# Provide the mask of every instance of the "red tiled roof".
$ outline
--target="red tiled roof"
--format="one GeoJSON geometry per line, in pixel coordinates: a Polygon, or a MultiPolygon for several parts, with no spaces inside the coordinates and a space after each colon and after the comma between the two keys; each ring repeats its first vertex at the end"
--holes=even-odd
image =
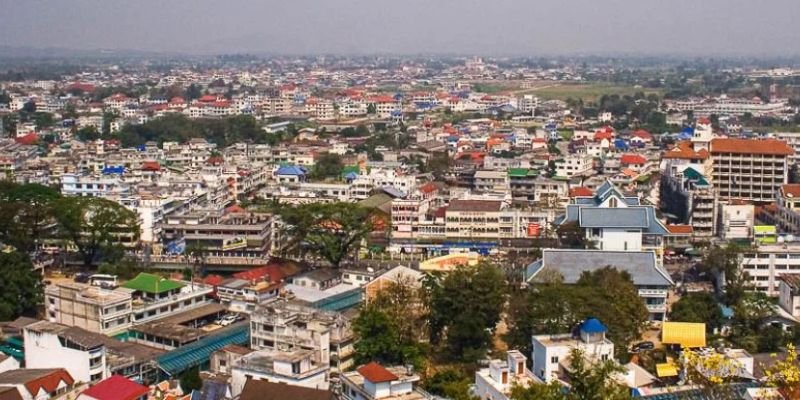
{"type": "Polygon", "coordinates": [[[357,369],[357,372],[361,375],[367,380],[373,383],[390,382],[399,379],[397,376],[376,362],[372,362],[357,369]]]}
{"type": "Polygon", "coordinates": [[[667,227],[668,231],[672,234],[689,234],[693,233],[693,229],[692,226],[688,225],[667,225],[667,227]]]}
{"type": "Polygon", "coordinates": [[[645,130],[639,130],[633,132],[632,136],[647,140],[652,140],[652,134],[651,134],[645,130]]]}
{"type": "Polygon", "coordinates": [[[697,120],[698,125],[699,124],[707,125],[711,124],[710,120],[708,118],[702,117],[697,120]]]}
{"type": "Polygon", "coordinates": [[[592,190],[586,187],[579,187],[571,188],[569,192],[569,197],[592,197],[594,194],[592,190]]]}
{"type": "Polygon", "coordinates": [[[177,96],[170,99],[169,103],[174,104],[181,104],[185,103],[185,100],[181,97],[177,96]]]}
{"type": "Polygon", "coordinates": [[[230,206],[225,209],[226,213],[241,213],[245,212],[245,209],[238,205],[239,204],[235,204],[230,206]]]}
{"type": "Polygon", "coordinates": [[[646,164],[647,161],[646,158],[638,154],[623,154],[620,161],[623,165],[628,165],[632,164],[637,165],[641,165],[646,164]]]}
{"type": "Polygon", "coordinates": [[[286,277],[281,270],[279,265],[274,264],[263,266],[233,274],[234,278],[251,281],[252,280],[258,280],[268,275],[270,282],[279,282],[286,277]]]}
{"type": "Polygon", "coordinates": [[[42,389],[48,393],[55,392],[62,381],[69,385],[73,385],[74,381],[70,374],[64,369],[57,369],[46,375],[45,375],[24,383],[29,392],[35,395],[42,389]]]}
{"type": "Polygon", "coordinates": [[[784,184],[786,185],[782,185],[781,190],[784,196],[791,197],[800,197],[800,184],[784,184]]]}
{"type": "Polygon", "coordinates": [[[437,187],[433,182],[429,182],[419,188],[420,191],[424,193],[431,193],[437,191],[437,187]]]}
{"type": "Polygon", "coordinates": [[[141,169],[147,171],[159,171],[160,169],[160,165],[158,161],[143,161],[141,169]]]}
{"type": "Polygon", "coordinates": [[[38,135],[35,133],[31,133],[24,136],[18,137],[15,138],[15,141],[20,144],[25,145],[32,145],[37,143],[38,141],[38,135]]]}
{"type": "Polygon", "coordinates": [[[82,394],[100,400],[135,400],[149,392],[149,388],[139,384],[119,375],[113,375],[84,391],[82,394]]]}
{"type": "Polygon", "coordinates": [[[220,275],[212,274],[213,275],[209,275],[202,280],[203,283],[209,285],[213,286],[217,286],[221,284],[225,279],[225,278],[220,275]]]}
{"type": "Polygon", "coordinates": [[[502,205],[502,201],[484,200],[452,200],[449,205],[449,211],[463,211],[468,212],[472,211],[479,212],[483,212],[500,211],[502,205]]]}
{"type": "Polygon", "coordinates": [[[711,140],[711,153],[718,153],[758,154],[771,155],[789,155],[794,154],[794,150],[783,141],[775,139],[756,140],[752,139],[720,138],[716,138],[711,140]]]}
{"type": "Polygon", "coordinates": [[[212,95],[204,95],[198,99],[198,101],[203,102],[215,102],[217,99],[217,97],[212,95]]]}

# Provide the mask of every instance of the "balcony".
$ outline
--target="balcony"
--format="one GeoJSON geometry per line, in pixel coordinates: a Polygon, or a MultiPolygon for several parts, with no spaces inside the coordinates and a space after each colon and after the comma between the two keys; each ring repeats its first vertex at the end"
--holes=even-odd
{"type": "Polygon", "coordinates": [[[646,307],[649,312],[666,312],[667,308],[666,304],[646,304],[646,307]]]}
{"type": "Polygon", "coordinates": [[[668,290],[664,289],[640,289],[639,288],[638,293],[640,297],[666,297],[668,294],[668,290]]]}

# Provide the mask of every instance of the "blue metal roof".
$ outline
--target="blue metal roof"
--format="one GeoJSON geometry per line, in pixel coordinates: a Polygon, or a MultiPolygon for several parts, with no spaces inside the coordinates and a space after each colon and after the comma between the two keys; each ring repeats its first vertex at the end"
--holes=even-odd
{"type": "Polygon", "coordinates": [[[302,167],[290,165],[283,165],[277,170],[276,175],[284,175],[303,176],[307,174],[307,170],[302,167]]]}
{"type": "Polygon", "coordinates": [[[228,345],[233,344],[244,345],[249,343],[250,332],[248,323],[244,323],[225,329],[219,333],[210,335],[200,340],[166,353],[157,358],[158,365],[163,371],[172,376],[174,376],[188,369],[201,365],[209,360],[212,353],[228,345]]]}
{"type": "Polygon", "coordinates": [[[357,288],[340,293],[312,303],[310,305],[315,308],[328,311],[342,311],[360,304],[363,298],[363,292],[361,288],[357,288]]]}
{"type": "Polygon", "coordinates": [[[594,318],[588,319],[581,325],[580,330],[586,333],[592,334],[597,333],[604,333],[608,331],[605,325],[602,324],[599,320],[594,318]]]}
{"type": "Polygon", "coordinates": [[[122,174],[126,171],[124,166],[108,166],[104,168],[103,167],[102,173],[107,175],[110,174],[122,174]]]}

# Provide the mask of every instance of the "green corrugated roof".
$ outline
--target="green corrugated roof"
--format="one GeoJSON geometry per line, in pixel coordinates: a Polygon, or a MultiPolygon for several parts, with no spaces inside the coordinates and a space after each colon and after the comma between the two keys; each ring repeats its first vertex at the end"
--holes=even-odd
{"type": "Polygon", "coordinates": [[[214,333],[202,339],[166,353],[157,358],[158,365],[164,371],[171,376],[175,376],[191,368],[207,363],[212,353],[228,345],[233,344],[244,345],[249,343],[249,323],[241,323],[236,325],[222,330],[218,333],[214,333]]]}
{"type": "Polygon", "coordinates": [[[359,166],[345,166],[343,169],[341,174],[344,175],[345,175],[351,172],[358,174],[360,173],[360,169],[359,166]]]}
{"type": "Polygon", "coordinates": [[[528,169],[524,168],[509,168],[508,171],[508,176],[517,177],[526,177],[528,174],[528,169]]]}
{"type": "Polygon", "coordinates": [[[159,276],[147,273],[141,273],[133,279],[125,283],[123,287],[147,293],[161,293],[181,288],[185,286],[183,283],[168,279],[163,278],[159,276]]]}

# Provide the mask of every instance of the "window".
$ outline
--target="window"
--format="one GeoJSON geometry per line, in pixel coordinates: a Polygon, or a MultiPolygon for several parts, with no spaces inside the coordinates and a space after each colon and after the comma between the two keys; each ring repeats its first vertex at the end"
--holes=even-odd
{"type": "Polygon", "coordinates": [[[618,200],[614,197],[612,197],[609,201],[609,207],[614,208],[618,207],[618,200]]]}
{"type": "Polygon", "coordinates": [[[609,357],[609,355],[608,354],[604,354],[601,356],[601,360],[604,361],[608,361],[609,357]]]}
{"type": "Polygon", "coordinates": [[[558,356],[554,356],[550,358],[552,359],[550,360],[552,364],[554,364],[558,363],[559,359],[558,356]]]}

